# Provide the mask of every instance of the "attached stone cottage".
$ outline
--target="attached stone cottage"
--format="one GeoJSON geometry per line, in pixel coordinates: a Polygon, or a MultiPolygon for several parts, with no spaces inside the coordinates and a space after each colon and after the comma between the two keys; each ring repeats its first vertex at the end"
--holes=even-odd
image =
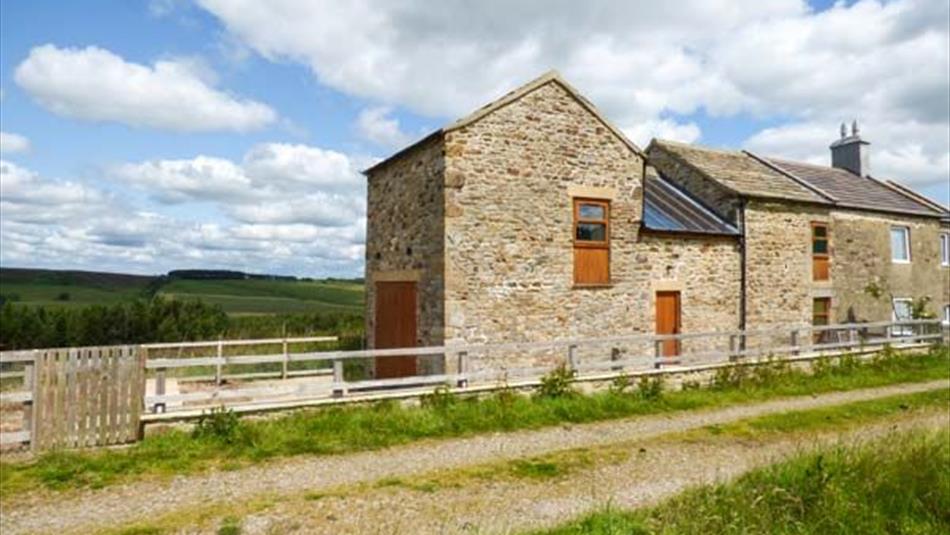
{"type": "MultiPolygon", "coordinates": [[[[948,303],[947,268],[939,266],[941,208],[864,175],[862,169],[847,171],[767,159],[745,152],[726,152],[655,140],[645,152],[629,140],[554,71],[434,133],[368,169],[368,220],[366,245],[367,335],[370,348],[549,340],[624,334],[721,331],[817,321],[888,319],[890,305],[869,299],[862,290],[872,278],[903,298],[930,295],[938,303],[948,303]],[[908,262],[892,259],[891,243],[906,243],[908,262]]],[[[389,358],[377,361],[378,378],[442,371],[443,359],[389,358]]],[[[858,140],[838,142],[849,166],[867,143],[858,140]]],[[[690,349],[671,342],[663,351],[671,354],[690,349]]]]}

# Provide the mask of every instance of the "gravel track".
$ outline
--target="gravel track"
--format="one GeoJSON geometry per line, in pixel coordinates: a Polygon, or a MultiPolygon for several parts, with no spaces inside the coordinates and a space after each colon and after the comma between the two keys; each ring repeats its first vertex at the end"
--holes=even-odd
{"type": "Polygon", "coordinates": [[[3,534],[88,532],[95,529],[158,517],[205,503],[246,501],[258,496],[292,494],[420,474],[428,472],[535,456],[560,450],[646,440],[663,434],[775,413],[807,409],[950,387],[950,380],[934,381],[782,399],[711,410],[667,414],[527,431],[481,435],[468,438],[423,441],[378,451],[323,457],[298,457],[229,472],[215,472],[177,477],[169,481],[148,481],[92,490],[72,492],[53,498],[41,496],[5,505],[0,517],[0,530],[3,534]]]}
{"type": "MultiPolygon", "coordinates": [[[[911,429],[929,429],[947,425],[947,412],[913,415],[898,422],[890,421],[865,426],[842,433],[808,434],[764,441],[720,440],[692,442],[661,438],[629,444],[638,451],[621,463],[603,463],[559,477],[536,481],[509,478],[498,481],[468,481],[457,487],[442,487],[429,491],[396,486],[385,486],[309,501],[305,499],[287,500],[241,519],[242,535],[298,534],[509,534],[552,527],[608,506],[625,510],[649,506],[696,485],[727,481],[752,469],[770,464],[801,451],[834,444],[848,444],[911,429]]],[[[188,534],[215,534],[219,521],[210,521],[201,528],[185,528],[188,534]]]]}

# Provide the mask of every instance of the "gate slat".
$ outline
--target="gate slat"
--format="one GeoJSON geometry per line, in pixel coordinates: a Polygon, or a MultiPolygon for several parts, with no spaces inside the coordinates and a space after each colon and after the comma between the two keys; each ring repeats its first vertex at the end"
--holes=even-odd
{"type": "Polygon", "coordinates": [[[119,442],[118,436],[118,421],[119,409],[118,388],[120,379],[119,374],[121,355],[121,348],[114,347],[108,349],[111,359],[109,371],[108,389],[109,395],[109,410],[107,430],[107,444],[113,444],[119,442]]]}
{"type": "Polygon", "coordinates": [[[139,422],[144,404],[145,376],[145,368],[147,351],[143,348],[134,348],[131,361],[132,371],[129,382],[130,390],[130,406],[127,436],[131,442],[139,439],[139,422]]]}
{"type": "Polygon", "coordinates": [[[107,371],[110,363],[110,355],[100,347],[95,349],[99,356],[99,360],[100,364],[97,371],[96,392],[98,398],[97,417],[97,429],[98,433],[97,444],[102,445],[107,444],[108,387],[107,383],[108,377],[107,371]]]}
{"type": "Polygon", "coordinates": [[[86,377],[88,372],[87,365],[87,351],[80,349],[77,356],[76,382],[77,394],[76,402],[77,412],[77,423],[76,438],[77,447],[81,448],[86,446],[86,442],[87,418],[88,414],[86,400],[88,394],[86,377]]]}
{"type": "Polygon", "coordinates": [[[79,349],[72,348],[68,350],[67,359],[67,366],[66,375],[67,385],[66,398],[67,432],[65,438],[65,444],[69,447],[76,447],[78,443],[78,436],[77,432],[78,424],[77,420],[78,400],[77,362],[79,349]]]}

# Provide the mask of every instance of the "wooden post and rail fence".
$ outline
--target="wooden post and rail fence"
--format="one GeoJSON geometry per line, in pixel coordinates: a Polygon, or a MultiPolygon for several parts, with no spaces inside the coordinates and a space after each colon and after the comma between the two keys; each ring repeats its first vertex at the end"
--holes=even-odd
{"type": "Polygon", "coordinates": [[[0,352],[0,381],[21,381],[20,388],[0,393],[0,403],[6,408],[20,404],[23,416],[22,430],[0,433],[0,445],[27,444],[34,450],[98,446],[133,442],[141,438],[144,423],[194,418],[219,405],[246,412],[419,395],[444,386],[471,392],[508,386],[510,381],[523,385],[536,384],[544,374],[563,365],[579,380],[604,380],[622,375],[695,371],[770,358],[805,359],[857,351],[876,351],[887,345],[912,348],[948,339],[950,330],[937,320],[909,320],[896,322],[863,323],[669,335],[637,335],[511,343],[345,351],[290,351],[294,345],[336,342],[336,337],[310,337],[29,350],[0,352]],[[436,373],[391,379],[346,378],[346,362],[371,363],[383,357],[442,357],[443,369],[436,373]],[[511,367],[512,355],[541,355],[541,364],[518,368],[511,367]],[[664,341],[694,348],[672,356],[664,354],[664,341]],[[170,392],[167,387],[174,378],[175,384],[202,384],[190,391],[170,392]],[[228,355],[229,349],[241,346],[261,354],[228,355]],[[250,366],[257,371],[228,374],[233,368],[250,366]],[[278,352],[259,351],[265,347],[280,347],[278,352]],[[176,351],[176,356],[159,356],[176,351]]]}

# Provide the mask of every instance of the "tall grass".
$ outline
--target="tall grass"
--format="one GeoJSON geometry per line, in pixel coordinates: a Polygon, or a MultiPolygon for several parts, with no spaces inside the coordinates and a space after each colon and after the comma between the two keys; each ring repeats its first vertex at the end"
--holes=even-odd
{"type": "Polygon", "coordinates": [[[4,499],[19,492],[36,488],[59,489],[102,486],[145,477],[185,473],[212,468],[233,468],[269,459],[305,454],[324,455],[381,448],[427,438],[440,438],[510,430],[538,428],[567,422],[578,423],[640,415],[736,404],[780,396],[809,394],[947,377],[950,370],[950,351],[943,347],[923,356],[892,355],[869,362],[848,363],[847,367],[828,365],[816,376],[785,368],[779,373],[760,373],[735,382],[718,382],[714,388],[666,392],[648,380],[637,386],[622,385],[588,396],[571,393],[565,388],[548,388],[542,395],[522,396],[505,389],[485,399],[461,398],[442,391],[424,398],[419,407],[407,407],[394,402],[383,402],[370,406],[325,408],[298,412],[267,420],[242,420],[220,411],[192,433],[176,430],[150,437],[128,448],[117,450],[51,452],[40,456],[32,462],[0,463],[0,485],[4,499]]]}
{"type": "Polygon", "coordinates": [[[920,432],[902,435],[896,434],[860,446],[835,448],[817,453],[811,453],[750,473],[731,484],[701,487],[678,496],[654,508],[636,512],[604,511],[546,533],[550,535],[690,534],[699,533],[734,534],[766,533],[773,534],[834,534],[849,535],[950,533],[950,433],[946,428],[938,432],[920,432]]]}

